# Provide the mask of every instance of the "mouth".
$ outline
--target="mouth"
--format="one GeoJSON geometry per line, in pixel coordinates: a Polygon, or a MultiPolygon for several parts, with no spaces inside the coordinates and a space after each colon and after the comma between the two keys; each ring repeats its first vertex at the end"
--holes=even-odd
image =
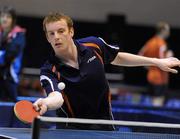
{"type": "Polygon", "coordinates": [[[62,43],[55,43],[55,47],[58,48],[62,46],[62,43]]]}

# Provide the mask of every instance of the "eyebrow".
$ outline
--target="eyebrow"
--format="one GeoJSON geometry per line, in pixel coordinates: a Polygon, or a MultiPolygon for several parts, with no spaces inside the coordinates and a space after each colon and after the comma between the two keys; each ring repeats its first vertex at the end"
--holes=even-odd
{"type": "MultiPolygon", "coordinates": [[[[60,29],[56,29],[59,30],[66,30],[63,28],[58,28],[60,29]]],[[[47,31],[49,33],[54,31],[47,31]]]]}

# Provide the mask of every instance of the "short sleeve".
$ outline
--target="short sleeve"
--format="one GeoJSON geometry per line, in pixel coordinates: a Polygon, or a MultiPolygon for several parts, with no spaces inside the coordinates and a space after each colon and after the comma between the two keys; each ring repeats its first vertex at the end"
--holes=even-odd
{"type": "Polygon", "coordinates": [[[116,45],[111,45],[105,42],[105,40],[103,40],[103,39],[99,37],[97,41],[98,41],[100,47],[103,53],[103,59],[105,64],[109,64],[114,60],[117,55],[117,54],[120,50],[120,46],[116,45]]]}
{"type": "Polygon", "coordinates": [[[79,42],[84,44],[87,43],[89,44],[87,45],[95,44],[96,46],[97,47],[92,47],[96,52],[100,54],[103,60],[104,65],[105,64],[109,64],[114,60],[117,55],[117,54],[120,50],[120,46],[116,45],[111,45],[105,42],[102,38],[98,37],[91,36],[91,37],[84,38],[79,40],[79,42]]]}
{"type": "Polygon", "coordinates": [[[53,68],[51,68],[52,66],[45,64],[41,69],[40,76],[40,80],[42,88],[44,89],[47,95],[52,92],[56,91],[60,92],[59,88],[58,87],[58,83],[59,81],[57,76],[51,69],[53,68]]]}

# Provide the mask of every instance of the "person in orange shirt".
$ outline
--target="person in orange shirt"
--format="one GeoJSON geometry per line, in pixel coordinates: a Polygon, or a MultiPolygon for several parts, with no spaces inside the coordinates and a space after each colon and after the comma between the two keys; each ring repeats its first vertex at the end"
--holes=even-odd
{"type": "MultiPolygon", "coordinates": [[[[156,34],[150,39],[146,42],[143,48],[139,51],[139,55],[150,57],[159,58],[165,58],[173,56],[173,52],[172,51],[168,49],[166,39],[169,37],[170,33],[170,27],[167,23],[163,22],[159,22],[156,27],[156,34]]],[[[152,102],[154,106],[161,106],[164,104],[166,91],[167,91],[169,81],[169,77],[168,73],[163,71],[157,67],[149,67],[148,69],[147,78],[149,85],[149,91],[152,95],[153,96],[153,100],[152,102]]]]}

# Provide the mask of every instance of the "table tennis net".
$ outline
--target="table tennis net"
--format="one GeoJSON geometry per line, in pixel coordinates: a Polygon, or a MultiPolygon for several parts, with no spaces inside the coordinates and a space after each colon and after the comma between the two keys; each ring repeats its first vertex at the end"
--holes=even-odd
{"type": "Polygon", "coordinates": [[[43,117],[41,116],[35,120],[33,124],[33,128],[32,139],[49,139],[49,135],[47,134],[51,134],[51,138],[54,139],[59,139],[57,138],[66,139],[97,139],[101,139],[105,138],[110,139],[142,139],[140,138],[147,139],[180,139],[180,124],[159,123],[145,122],[123,121],[109,120],[105,120],[83,119],[67,118],[47,117],[43,117]],[[114,131],[100,128],[91,129],[88,127],[103,127],[112,126],[116,128],[115,129],[114,131]],[[62,128],[58,126],[56,126],[60,124],[71,125],[79,125],[74,127],[75,126],[69,126],[68,129],[62,128]],[[48,129],[42,128],[42,124],[46,123],[50,124],[48,129]],[[81,127],[78,130],[77,127],[81,127]]]}

